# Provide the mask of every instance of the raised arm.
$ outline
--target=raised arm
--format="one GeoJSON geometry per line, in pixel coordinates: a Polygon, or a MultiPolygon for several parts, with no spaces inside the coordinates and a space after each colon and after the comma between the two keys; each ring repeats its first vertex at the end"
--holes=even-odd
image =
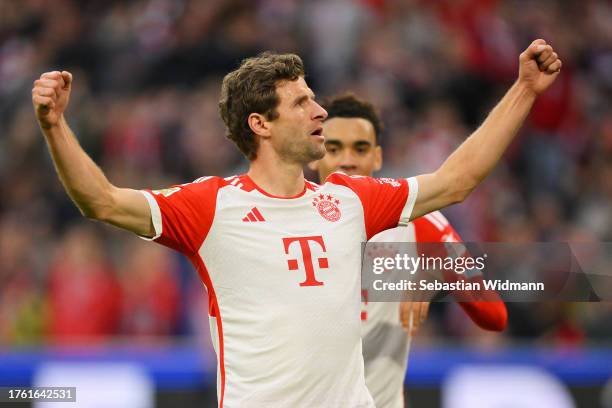
{"type": "Polygon", "coordinates": [[[66,191],[83,215],[89,218],[100,220],[143,236],[150,237],[154,236],[154,230],[151,219],[150,209],[145,197],[136,190],[114,187],[101,170],[83,150],[68,125],[63,115],[69,100],[73,76],[67,71],[46,72],[35,82],[32,91],[32,99],[37,120],[47,143],[57,172],[66,191]]]}
{"type": "Polygon", "coordinates": [[[411,217],[413,219],[430,212],[464,200],[492,170],[524,122],[537,96],[551,85],[559,73],[563,64],[551,47],[543,39],[537,39],[519,57],[519,75],[518,79],[488,116],[479,128],[458,147],[441,166],[438,170],[433,173],[418,176],[419,191],[411,217]]]}

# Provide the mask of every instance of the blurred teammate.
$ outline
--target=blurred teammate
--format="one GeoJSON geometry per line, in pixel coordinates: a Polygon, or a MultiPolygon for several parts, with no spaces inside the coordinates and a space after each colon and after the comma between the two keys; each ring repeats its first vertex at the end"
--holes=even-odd
{"type": "Polygon", "coordinates": [[[72,82],[70,72],[46,72],[34,84],[32,95],[36,115],[64,187],[84,215],[122,228],[177,250],[191,258],[208,290],[211,331],[218,358],[218,406],[307,407],[369,407],[374,405],[365,385],[359,323],[359,285],[360,243],[404,219],[417,217],[464,199],[492,169],[520,127],[539,93],[549,87],[559,72],[561,61],[545,41],[537,40],[521,55],[518,79],[478,130],[460,146],[436,172],[408,179],[392,180],[351,177],[334,173],[321,187],[304,179],[303,166],[325,155],[322,124],[327,115],[306,83],[301,59],[295,55],[264,54],[244,61],[241,66],[224,77],[219,106],[229,137],[250,161],[248,173],[230,178],[206,177],[161,191],[139,190],[115,187],[80,147],[64,117],[72,82]]]}
{"type": "MultiPolygon", "coordinates": [[[[404,302],[400,304],[393,302],[368,302],[366,291],[363,295],[361,318],[366,383],[378,408],[404,407],[403,388],[411,337],[427,315],[428,302],[404,302]],[[401,323],[410,333],[405,333],[401,323]]],[[[382,151],[379,141],[382,124],[380,118],[371,104],[350,94],[332,97],[322,104],[329,114],[323,126],[327,153],[324,158],[311,164],[311,168],[317,170],[322,181],[335,171],[340,171],[352,176],[370,176],[382,166],[382,151]]],[[[371,241],[386,242],[461,242],[460,237],[442,214],[435,211],[402,226],[384,231],[372,237],[371,241]]],[[[483,329],[501,331],[506,327],[507,315],[504,303],[494,294],[489,294],[484,301],[460,302],[461,306],[474,322],[483,329]]]]}

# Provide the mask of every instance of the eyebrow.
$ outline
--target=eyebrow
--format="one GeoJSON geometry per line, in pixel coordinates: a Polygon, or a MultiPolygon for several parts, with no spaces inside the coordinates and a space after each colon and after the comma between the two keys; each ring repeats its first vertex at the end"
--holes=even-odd
{"type": "Polygon", "coordinates": [[[360,140],[353,143],[354,148],[355,147],[359,147],[368,146],[368,147],[372,146],[372,143],[368,141],[364,140],[360,140]]]}
{"type": "Polygon", "coordinates": [[[310,93],[308,94],[307,94],[299,96],[294,100],[293,105],[296,106],[301,103],[310,98],[315,99],[315,97],[314,93],[310,93]]]}
{"type": "Polygon", "coordinates": [[[342,142],[336,139],[333,139],[329,140],[329,139],[325,141],[325,145],[343,146],[342,142]]]}
{"type": "MultiPolygon", "coordinates": [[[[351,145],[356,148],[359,147],[371,147],[373,144],[371,142],[364,140],[358,140],[351,145]]],[[[331,145],[341,147],[343,146],[343,144],[340,140],[334,139],[329,139],[325,141],[325,145],[331,145]]]]}

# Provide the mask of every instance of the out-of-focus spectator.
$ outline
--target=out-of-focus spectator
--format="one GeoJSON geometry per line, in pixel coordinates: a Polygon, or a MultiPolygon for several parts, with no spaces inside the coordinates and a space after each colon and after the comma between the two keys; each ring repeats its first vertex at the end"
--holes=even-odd
{"type": "Polygon", "coordinates": [[[117,333],[120,319],[120,292],[115,272],[104,254],[104,247],[97,234],[89,225],[78,224],[69,229],[63,238],[51,264],[48,281],[48,334],[51,341],[61,343],[67,343],[102,340],[117,333]]]}
{"type": "MultiPolygon", "coordinates": [[[[174,310],[173,302],[183,302],[178,309],[201,311],[199,295],[174,297],[177,276],[151,268],[138,248],[135,260],[116,241],[114,235],[74,227],[61,239],[62,230],[80,217],[58,181],[31,112],[30,91],[32,80],[44,71],[61,68],[74,72],[75,87],[67,114],[81,144],[115,184],[128,187],[163,187],[210,175],[230,176],[244,169],[244,159],[223,135],[225,131],[217,112],[221,78],[243,58],[267,49],[303,55],[309,82],[319,96],[350,88],[379,107],[386,126],[381,142],[386,152],[382,176],[407,176],[433,169],[475,128],[516,75],[517,53],[536,37],[552,42],[564,61],[563,72],[554,86],[539,99],[528,122],[498,168],[465,202],[444,212],[465,240],[517,242],[575,239],[586,236],[598,240],[612,240],[612,29],[612,4],[607,0],[526,2],[518,0],[345,0],[323,1],[297,0],[145,0],[136,2],[56,0],[50,9],[46,0],[0,1],[0,229],[2,258],[0,262],[0,342],[9,343],[36,342],[49,315],[48,332],[51,337],[119,333],[119,297],[112,264],[122,269],[122,284],[132,279],[149,282],[148,290],[157,292],[165,281],[163,306],[150,303],[142,293],[129,293],[132,310],[142,303],[144,317],[156,309],[174,310]],[[94,317],[79,320],[89,309],[94,317]]],[[[510,314],[509,336],[541,338],[568,324],[600,339],[596,324],[610,315],[569,311],[560,316],[545,306],[533,314],[533,305],[519,305],[510,314]]],[[[176,333],[174,314],[163,312],[163,323],[123,313],[123,330],[136,334],[176,333]]],[[[454,316],[453,308],[441,308],[428,331],[435,334],[454,316]]],[[[194,331],[207,331],[207,316],[194,313],[194,331]]],[[[461,325],[447,335],[465,336],[461,325]]]]}
{"type": "Polygon", "coordinates": [[[45,321],[45,309],[41,290],[30,254],[36,246],[30,230],[24,229],[15,219],[5,218],[0,223],[0,345],[21,345],[41,342],[45,321]]]}
{"type": "Polygon", "coordinates": [[[121,334],[144,337],[149,336],[167,336],[175,334],[179,321],[179,302],[180,298],[176,263],[172,253],[168,250],[145,242],[137,242],[133,240],[125,247],[120,260],[120,277],[122,292],[121,334]]]}

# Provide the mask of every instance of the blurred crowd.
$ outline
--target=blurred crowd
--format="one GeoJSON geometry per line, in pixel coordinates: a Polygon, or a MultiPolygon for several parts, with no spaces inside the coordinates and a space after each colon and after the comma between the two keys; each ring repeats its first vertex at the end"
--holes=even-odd
{"type": "MultiPolygon", "coordinates": [[[[385,162],[381,176],[408,176],[435,169],[479,123],[517,76],[518,55],[535,38],[544,38],[554,46],[564,62],[562,73],[552,88],[538,100],[523,130],[495,172],[466,202],[444,211],[465,241],[612,241],[612,4],[606,0],[545,1],[525,0],[242,0],[139,0],[25,0],[0,2],[0,304],[0,346],[81,341],[108,341],[126,336],[146,341],[167,336],[208,336],[205,290],[189,264],[174,253],[123,232],[84,220],[62,189],[34,118],[29,95],[33,80],[46,70],[63,69],[73,72],[74,84],[67,117],[80,142],[116,186],[159,188],[209,175],[229,176],[246,170],[246,161],[226,138],[217,108],[222,76],[237,65],[241,59],[267,49],[300,54],[306,63],[308,81],[320,97],[348,89],[376,103],[386,124],[382,140],[385,162]]],[[[549,303],[509,305],[510,327],[503,335],[484,335],[452,304],[435,304],[420,338],[430,341],[451,338],[456,341],[501,342],[519,340],[574,344],[612,340],[612,305],[608,303],[549,303]]]]}

